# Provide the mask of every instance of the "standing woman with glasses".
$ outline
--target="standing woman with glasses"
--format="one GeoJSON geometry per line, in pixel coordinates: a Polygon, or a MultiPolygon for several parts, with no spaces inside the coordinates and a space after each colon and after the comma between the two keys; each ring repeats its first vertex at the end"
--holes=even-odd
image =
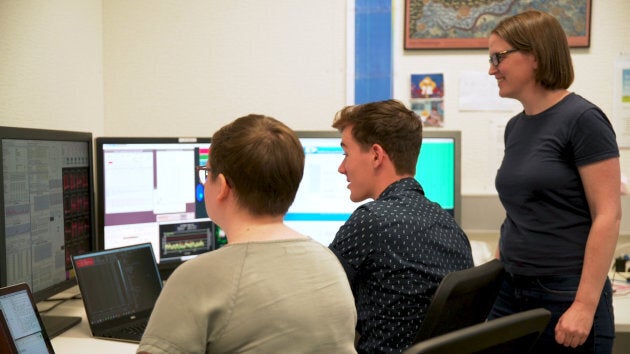
{"type": "Polygon", "coordinates": [[[611,283],[607,276],[617,241],[621,216],[619,151],[612,126],[605,114],[595,105],[568,89],[574,78],[572,62],[566,36],[558,20],[549,14],[537,11],[527,11],[501,21],[489,36],[490,74],[496,78],[500,96],[513,98],[521,102],[523,110],[508,122],[504,133],[505,147],[504,157],[497,174],[495,183],[501,201],[506,211],[506,218],[502,225],[497,257],[502,261],[508,274],[490,316],[496,318],[532,308],[543,307],[552,312],[552,318],[533,353],[611,353],[614,336],[611,283]]]}

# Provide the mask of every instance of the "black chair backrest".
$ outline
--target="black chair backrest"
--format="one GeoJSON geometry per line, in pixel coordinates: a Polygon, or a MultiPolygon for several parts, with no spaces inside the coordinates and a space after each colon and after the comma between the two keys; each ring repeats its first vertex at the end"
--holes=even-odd
{"type": "Polygon", "coordinates": [[[494,303],[500,289],[503,280],[504,270],[502,263],[497,258],[475,267],[450,273],[445,276],[438,287],[432,299],[420,328],[416,335],[413,344],[427,339],[465,327],[480,323],[485,321],[494,303]]]}
{"type": "Polygon", "coordinates": [[[402,354],[448,354],[452,353],[463,354],[524,354],[529,353],[550,320],[551,314],[547,309],[539,308],[518,313],[471,326],[438,336],[416,344],[405,350],[402,354]]]}

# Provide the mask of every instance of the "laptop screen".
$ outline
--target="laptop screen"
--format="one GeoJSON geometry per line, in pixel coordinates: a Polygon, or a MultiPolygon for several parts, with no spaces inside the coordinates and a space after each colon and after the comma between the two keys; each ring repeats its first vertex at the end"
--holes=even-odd
{"type": "Polygon", "coordinates": [[[73,257],[73,262],[80,289],[84,302],[86,313],[90,324],[98,324],[106,321],[120,319],[134,319],[138,313],[151,312],[161,290],[162,284],[150,242],[136,245],[100,251],[73,257]]]}
{"type": "Polygon", "coordinates": [[[8,341],[3,343],[6,347],[2,347],[3,353],[7,350],[10,354],[15,351],[18,353],[54,353],[52,346],[37,312],[33,299],[26,284],[18,284],[18,285],[0,289],[0,333],[9,334],[8,341]]]}

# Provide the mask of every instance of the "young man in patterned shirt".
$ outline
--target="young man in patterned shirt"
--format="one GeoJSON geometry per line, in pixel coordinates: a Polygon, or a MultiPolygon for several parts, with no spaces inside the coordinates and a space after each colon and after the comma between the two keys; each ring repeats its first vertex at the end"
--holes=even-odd
{"type": "Polygon", "coordinates": [[[389,100],[345,107],[337,113],[332,126],[342,133],[342,146],[345,157],[338,170],[347,177],[352,202],[374,199],[359,207],[339,230],[329,248],[337,255],[347,273],[353,292],[358,315],[357,330],[357,349],[359,353],[399,353],[412,344],[430,301],[440,281],[447,273],[472,267],[473,261],[469,240],[452,216],[437,204],[427,199],[421,186],[414,177],[422,140],[422,123],[420,117],[397,101],[389,100]]]}

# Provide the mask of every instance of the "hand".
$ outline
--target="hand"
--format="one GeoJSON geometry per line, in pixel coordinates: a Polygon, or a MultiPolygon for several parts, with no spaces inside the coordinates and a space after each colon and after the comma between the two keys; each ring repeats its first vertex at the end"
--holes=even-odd
{"type": "Polygon", "coordinates": [[[561,316],[555,328],[555,338],[556,342],[567,347],[575,348],[580,345],[584,344],[590,333],[593,324],[594,312],[580,306],[579,304],[573,303],[569,309],[561,316]]]}

